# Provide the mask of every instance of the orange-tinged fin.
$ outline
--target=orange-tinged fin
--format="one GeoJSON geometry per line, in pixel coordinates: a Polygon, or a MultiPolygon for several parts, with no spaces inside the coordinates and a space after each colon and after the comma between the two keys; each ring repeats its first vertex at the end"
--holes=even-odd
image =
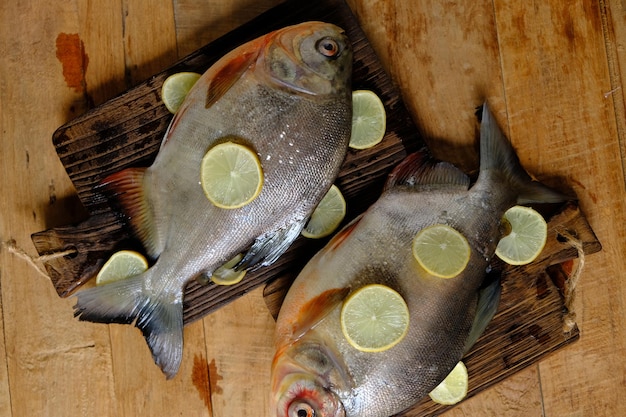
{"type": "Polygon", "coordinates": [[[260,51],[258,47],[253,50],[243,52],[229,61],[219,69],[210,82],[207,93],[205,107],[209,108],[225,94],[240,78],[256,59],[260,51]]]}
{"type": "Polygon", "coordinates": [[[332,251],[337,249],[350,235],[354,230],[362,218],[362,214],[361,214],[345,226],[337,233],[331,239],[324,250],[332,251]]]}
{"type": "Polygon", "coordinates": [[[293,337],[296,341],[314,327],[346,298],[350,291],[350,288],[339,288],[325,291],[304,304],[301,309],[293,329],[293,337]]]}
{"type": "Polygon", "coordinates": [[[457,189],[467,190],[471,181],[468,176],[450,163],[438,161],[431,157],[427,151],[423,150],[409,155],[391,172],[385,185],[385,190],[400,186],[407,187],[418,190],[457,189]]]}
{"type": "Polygon", "coordinates": [[[157,257],[159,251],[156,247],[156,232],[150,205],[145,196],[143,185],[143,181],[146,168],[130,168],[118,172],[107,177],[103,180],[102,184],[112,195],[120,205],[123,212],[126,215],[134,233],[142,242],[151,257],[157,257]]]}

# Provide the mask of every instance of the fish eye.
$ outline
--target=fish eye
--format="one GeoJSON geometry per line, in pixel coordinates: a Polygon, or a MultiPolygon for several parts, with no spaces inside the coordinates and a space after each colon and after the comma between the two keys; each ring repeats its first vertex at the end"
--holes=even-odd
{"type": "Polygon", "coordinates": [[[317,44],[317,48],[320,53],[325,56],[329,58],[335,58],[339,55],[340,51],[340,47],[336,41],[330,38],[324,38],[319,40],[317,44]]]}
{"type": "Polygon", "coordinates": [[[298,403],[290,405],[289,417],[315,417],[316,415],[315,411],[312,406],[306,403],[298,403]]]}

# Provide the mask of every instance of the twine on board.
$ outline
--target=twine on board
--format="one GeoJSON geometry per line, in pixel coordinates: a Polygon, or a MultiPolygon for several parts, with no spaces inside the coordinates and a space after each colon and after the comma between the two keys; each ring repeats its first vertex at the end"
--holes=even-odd
{"type": "Polygon", "coordinates": [[[585,255],[582,241],[569,232],[567,231],[560,231],[559,233],[566,241],[570,245],[577,250],[578,256],[578,261],[575,265],[574,269],[569,276],[565,283],[564,300],[564,304],[567,311],[566,312],[563,318],[563,332],[568,333],[572,331],[576,325],[576,313],[574,309],[574,304],[576,293],[576,288],[585,264],[585,255]]]}
{"type": "Polygon", "coordinates": [[[75,254],[77,253],[76,249],[70,249],[62,251],[50,253],[35,257],[30,255],[17,245],[15,239],[10,239],[0,243],[0,248],[5,249],[10,253],[25,261],[42,276],[50,280],[50,277],[43,265],[45,262],[69,255],[75,254]]]}

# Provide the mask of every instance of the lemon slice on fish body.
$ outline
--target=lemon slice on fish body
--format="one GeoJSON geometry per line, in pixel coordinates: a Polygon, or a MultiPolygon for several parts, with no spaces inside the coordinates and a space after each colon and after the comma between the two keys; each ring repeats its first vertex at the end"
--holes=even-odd
{"type": "Polygon", "coordinates": [[[200,182],[207,198],[217,207],[227,209],[234,209],[242,207],[248,204],[260,194],[263,183],[263,171],[256,153],[246,146],[232,142],[225,142],[214,146],[206,153],[201,163],[200,182]]]}
{"type": "Polygon", "coordinates": [[[391,348],[401,341],[407,333],[409,324],[409,310],[402,296],[390,287],[378,284],[369,284],[355,291],[345,300],[340,313],[340,321],[343,334],[347,341],[356,349],[366,352],[381,352],[391,348]]]}
{"type": "Polygon", "coordinates": [[[415,236],[412,246],[413,254],[417,261],[428,273],[441,278],[453,278],[460,274],[466,267],[470,259],[471,249],[467,240],[462,234],[450,226],[442,224],[436,224],[423,229],[415,236]]]}

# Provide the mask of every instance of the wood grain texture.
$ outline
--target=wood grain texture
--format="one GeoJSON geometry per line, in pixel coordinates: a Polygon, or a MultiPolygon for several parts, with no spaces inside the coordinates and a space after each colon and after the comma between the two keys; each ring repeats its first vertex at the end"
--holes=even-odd
{"type": "MultiPolygon", "coordinates": [[[[518,151],[524,165],[540,179],[576,190],[581,206],[604,249],[588,258],[575,302],[581,339],[466,401],[445,414],[453,416],[542,416],[555,417],[625,415],[626,407],[620,397],[626,392],[626,282],[623,278],[626,248],[626,205],[624,120],[624,3],[620,0],[517,2],[489,1],[437,2],[430,0],[347,0],[369,40],[403,97],[420,135],[438,157],[457,163],[466,171],[476,168],[474,120],[470,109],[487,97],[518,151]]],[[[163,15],[146,0],[100,2],[73,0],[52,5],[26,0],[18,2],[0,2],[0,173],[0,241],[14,240],[31,255],[38,255],[30,242],[31,233],[84,220],[87,216],[50,140],[56,128],[115,96],[188,54],[280,2],[269,0],[173,0],[163,15]],[[77,56],[84,79],[78,91],[68,85],[56,47],[59,34],[77,35],[86,56],[77,56]],[[140,51],[127,51],[128,34],[142,34],[141,26],[170,35],[146,34],[140,51]],[[124,10],[143,10],[126,20],[124,10]],[[167,41],[149,42],[151,35],[167,41]],[[174,32],[177,44],[169,43],[174,32]]],[[[71,313],[72,300],[61,300],[51,285],[19,258],[3,249],[0,253],[0,301],[2,306],[0,352],[0,416],[190,415],[226,417],[254,413],[265,416],[267,389],[265,380],[271,359],[273,323],[258,289],[186,328],[185,368],[177,380],[161,383],[140,334],[125,326],[107,331],[107,326],[76,322],[71,313]]]]}

